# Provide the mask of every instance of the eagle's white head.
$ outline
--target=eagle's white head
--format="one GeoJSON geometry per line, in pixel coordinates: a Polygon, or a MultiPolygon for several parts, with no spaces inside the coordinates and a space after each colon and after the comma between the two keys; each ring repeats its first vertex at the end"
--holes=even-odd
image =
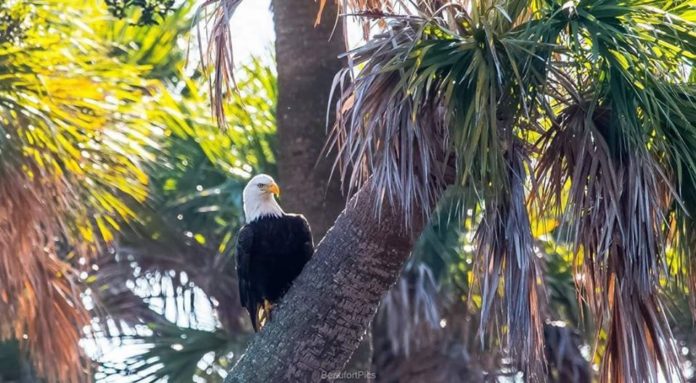
{"type": "Polygon", "coordinates": [[[249,223],[261,217],[268,216],[274,216],[278,217],[282,216],[284,212],[275,199],[274,195],[279,196],[280,190],[273,178],[265,174],[260,174],[253,177],[247,184],[243,192],[243,203],[246,222],[249,223]]]}

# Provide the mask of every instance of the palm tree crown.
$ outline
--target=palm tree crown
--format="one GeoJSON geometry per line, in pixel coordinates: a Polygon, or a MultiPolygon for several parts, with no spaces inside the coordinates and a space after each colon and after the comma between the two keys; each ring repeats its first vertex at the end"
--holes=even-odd
{"type": "Polygon", "coordinates": [[[446,187],[453,188],[461,222],[473,216],[477,223],[474,292],[481,297],[481,334],[494,334],[530,380],[544,377],[543,348],[546,293],[541,279],[540,254],[535,245],[529,217],[555,217],[562,222],[555,235],[573,245],[576,287],[591,311],[603,355],[601,373],[603,381],[637,381],[680,380],[679,358],[660,298],[666,280],[688,281],[693,241],[689,240],[696,165],[696,113],[692,70],[696,56],[694,3],[689,1],[448,1],[348,1],[346,13],[362,15],[365,24],[380,31],[348,54],[350,66],[337,78],[338,98],[332,145],[339,151],[338,166],[352,187],[359,186],[371,176],[374,193],[384,196],[380,203],[398,204],[408,213],[411,208],[430,212],[446,187]],[[673,251],[683,268],[670,268],[666,256],[673,251]]]}

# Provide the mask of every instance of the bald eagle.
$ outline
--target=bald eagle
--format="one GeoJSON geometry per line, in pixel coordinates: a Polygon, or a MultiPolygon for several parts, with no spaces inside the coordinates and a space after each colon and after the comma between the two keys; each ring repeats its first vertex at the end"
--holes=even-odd
{"type": "Polygon", "coordinates": [[[238,234],[236,250],[237,254],[237,269],[241,304],[248,310],[254,330],[258,331],[270,317],[271,308],[282,298],[312,255],[314,248],[310,227],[307,221],[301,214],[285,214],[274,197],[279,195],[280,191],[278,186],[270,176],[261,173],[250,180],[243,191],[243,200],[246,223],[238,234]]]}

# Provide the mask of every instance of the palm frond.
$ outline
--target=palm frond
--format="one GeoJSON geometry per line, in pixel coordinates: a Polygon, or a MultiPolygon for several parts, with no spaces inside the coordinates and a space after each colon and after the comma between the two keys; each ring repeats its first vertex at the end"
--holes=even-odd
{"type": "MultiPolygon", "coordinates": [[[[108,21],[107,25],[94,31],[112,44],[111,54],[122,62],[148,68],[142,74],[143,78],[160,80],[167,84],[176,79],[183,77],[179,75],[186,58],[186,50],[180,47],[181,40],[188,35],[192,23],[194,3],[184,2],[177,5],[176,9],[172,10],[170,5],[164,4],[160,10],[162,18],[156,25],[146,26],[136,26],[144,15],[127,13],[121,15],[121,19],[108,21]]],[[[160,0],[167,3],[172,0],[160,0]]],[[[148,5],[154,5],[153,1],[148,5]]]]}
{"type": "Polygon", "coordinates": [[[420,331],[424,327],[432,329],[438,329],[440,325],[441,315],[439,292],[431,271],[426,265],[420,264],[413,269],[406,271],[399,281],[387,294],[383,299],[376,320],[384,323],[383,327],[387,331],[386,335],[390,340],[393,353],[402,353],[408,356],[412,348],[416,349],[432,341],[427,335],[434,335],[435,331],[420,331]]]}
{"type": "Polygon", "coordinates": [[[352,62],[362,68],[349,87],[343,87],[347,74],[337,77],[336,86],[342,91],[336,110],[338,116],[331,143],[338,148],[337,166],[350,187],[357,187],[369,176],[374,177],[373,192],[408,210],[417,205],[427,213],[441,195],[450,158],[456,159],[455,184],[461,188],[460,203],[464,210],[482,208],[485,212],[479,231],[477,270],[484,290],[482,323],[487,321],[491,305],[497,300],[498,283],[504,283],[510,310],[504,322],[508,342],[526,370],[531,360],[540,362],[527,371],[534,376],[541,376],[543,368],[543,336],[542,299],[537,286],[538,275],[525,201],[527,154],[515,137],[513,120],[532,103],[519,97],[519,89],[528,89],[533,85],[522,80],[520,64],[530,60],[525,48],[517,46],[505,33],[511,33],[509,23],[502,23],[500,13],[474,9],[469,15],[460,10],[432,14],[428,7],[422,13],[393,20],[385,32],[351,53],[352,62]],[[519,74],[502,79],[505,70],[519,74]],[[451,18],[461,21],[451,31],[451,18]]]}
{"type": "Polygon", "coordinates": [[[563,84],[564,92],[576,95],[561,108],[562,112],[547,133],[548,140],[539,163],[540,178],[548,180],[545,187],[546,206],[559,207],[567,200],[567,233],[581,258],[580,284],[600,329],[606,323],[608,336],[601,377],[606,381],[629,380],[658,381],[662,373],[669,379],[679,379],[679,357],[674,345],[663,306],[659,299],[660,277],[666,271],[665,252],[670,235],[667,210],[672,203],[681,207],[678,185],[684,173],[694,171],[693,151],[687,148],[694,128],[675,109],[681,98],[683,75],[679,67],[692,61],[691,37],[680,43],[664,36],[665,27],[676,35],[691,22],[682,19],[679,23],[666,22],[664,17],[672,12],[675,20],[680,20],[680,6],[665,4],[645,7],[613,3],[593,4],[580,2],[575,10],[577,17],[569,20],[569,48],[587,55],[575,58],[593,72],[573,72],[574,85],[563,84]],[[671,41],[664,46],[658,42],[661,36],[671,41]],[[641,30],[646,25],[656,26],[646,31],[641,30]]]}
{"type": "Polygon", "coordinates": [[[578,333],[561,322],[562,323],[549,323],[545,326],[544,333],[546,340],[546,354],[549,365],[549,379],[556,382],[589,383],[592,381],[592,376],[589,363],[580,352],[582,340],[578,333]]]}
{"type": "Polygon", "coordinates": [[[152,159],[152,148],[157,146],[150,136],[150,126],[146,118],[148,103],[144,91],[145,83],[138,78],[139,68],[121,64],[109,56],[109,48],[88,26],[75,31],[70,20],[83,19],[100,20],[98,6],[90,16],[73,2],[42,1],[40,6],[31,6],[22,25],[26,27],[20,39],[0,42],[0,71],[7,74],[0,81],[0,124],[3,135],[0,147],[2,210],[0,214],[1,272],[0,294],[3,308],[0,312],[1,339],[17,339],[23,350],[28,350],[38,374],[49,382],[85,380],[88,367],[78,343],[89,320],[80,296],[81,279],[74,267],[94,256],[104,243],[111,241],[123,222],[136,218],[127,201],[142,201],[146,197],[148,180],[141,166],[142,162],[152,159]],[[51,24],[50,33],[43,24],[51,24]]]}
{"type": "Polygon", "coordinates": [[[567,217],[564,230],[570,238],[582,260],[575,262],[582,267],[577,281],[584,291],[588,303],[601,329],[604,320],[608,321],[610,327],[602,374],[604,379],[647,379],[658,381],[659,369],[678,375],[678,356],[670,340],[672,338],[662,306],[657,297],[658,280],[665,246],[665,213],[670,201],[670,192],[665,186],[664,172],[653,159],[634,154],[612,152],[602,132],[608,128],[608,110],[595,110],[594,116],[587,117],[587,108],[573,107],[562,113],[558,127],[549,131],[551,139],[540,160],[539,170],[549,181],[546,195],[557,200],[562,199],[564,185],[569,183],[567,217]],[[657,364],[647,364],[648,360],[657,364]]]}
{"type": "Polygon", "coordinates": [[[216,373],[225,374],[224,368],[228,367],[234,357],[243,350],[243,346],[246,342],[246,336],[233,337],[221,330],[208,331],[182,327],[166,321],[149,324],[149,334],[127,336],[122,339],[125,344],[145,350],[129,357],[123,361],[103,363],[101,369],[110,375],[135,376],[138,382],[155,382],[165,379],[172,382],[192,382],[200,373],[199,364],[205,363],[217,369],[216,373]],[[203,361],[206,356],[207,362],[203,361]]]}
{"type": "Polygon", "coordinates": [[[234,73],[234,60],[230,24],[232,16],[242,0],[206,0],[201,4],[196,13],[194,20],[197,24],[197,34],[200,59],[204,68],[214,68],[209,80],[209,90],[210,102],[213,109],[213,115],[219,127],[226,128],[224,105],[226,100],[233,93],[234,73]]]}
{"type": "MultiPolygon", "coordinates": [[[[691,142],[695,132],[687,105],[693,104],[693,90],[685,86],[694,58],[693,16],[685,2],[624,3],[583,1],[573,4],[511,2],[498,6],[483,2],[456,2],[438,9],[435,1],[421,1],[393,10],[390,3],[377,2],[378,9],[360,15],[381,20],[380,30],[365,45],[349,53],[351,65],[334,83],[340,94],[336,107],[337,123],[330,143],[338,152],[337,168],[351,189],[373,176],[375,193],[392,203],[429,210],[442,191],[437,175],[445,173],[446,158],[456,158],[455,186],[461,187],[460,201],[476,217],[480,212],[478,266],[484,319],[499,296],[511,303],[498,310],[508,316],[502,327],[510,338],[528,342],[514,350],[537,356],[543,341],[538,275],[526,206],[526,188],[531,184],[531,205],[565,214],[566,225],[561,231],[575,244],[583,289],[594,316],[609,335],[602,378],[656,381],[660,370],[671,379],[679,376],[679,361],[659,296],[659,279],[666,267],[664,253],[671,240],[668,208],[683,209],[683,179],[696,169],[691,142]],[[531,151],[519,150],[542,134],[537,146],[531,151]],[[537,167],[530,182],[525,175],[537,167]],[[511,324],[510,317],[525,319],[511,324]]],[[[344,7],[365,7],[367,3],[343,3],[344,7]]],[[[529,359],[519,365],[527,370],[529,359]]]]}
{"type": "MultiPolygon", "coordinates": [[[[449,134],[446,128],[444,111],[435,86],[417,94],[410,94],[409,87],[408,75],[401,68],[402,63],[415,64],[416,60],[411,54],[426,25],[419,19],[406,19],[366,45],[350,53],[355,65],[365,64],[359,76],[351,84],[347,83],[352,68],[348,68],[336,76],[334,90],[340,93],[336,106],[337,120],[328,145],[329,151],[335,149],[337,153],[336,167],[345,181],[349,194],[363,184],[369,176],[373,177],[373,192],[379,196],[377,212],[384,202],[404,207],[407,218],[415,207],[428,211],[442,194],[449,149],[449,134]]],[[[413,66],[407,69],[415,77],[417,68],[413,66]]]]}
{"type": "Polygon", "coordinates": [[[0,174],[0,193],[3,197],[0,203],[0,277],[2,281],[0,288],[0,338],[4,340],[15,339],[35,357],[34,364],[39,376],[50,377],[47,381],[82,381],[88,366],[77,344],[83,335],[81,329],[89,324],[89,318],[81,303],[75,270],[59,258],[59,249],[55,239],[61,236],[61,225],[55,218],[65,214],[61,206],[56,206],[55,199],[65,197],[58,185],[49,182],[29,179],[25,173],[5,168],[0,174]]]}

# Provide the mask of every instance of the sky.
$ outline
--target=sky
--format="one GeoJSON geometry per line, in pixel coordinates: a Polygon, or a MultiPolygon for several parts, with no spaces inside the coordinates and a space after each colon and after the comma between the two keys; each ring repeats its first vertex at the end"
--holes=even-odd
{"type": "MultiPolygon", "coordinates": [[[[232,18],[231,29],[235,59],[235,64],[239,65],[248,60],[250,56],[256,56],[269,57],[274,50],[273,44],[275,37],[272,13],[270,11],[270,6],[271,0],[249,0],[242,1],[232,18]]],[[[348,34],[350,46],[354,47],[362,41],[362,28],[357,24],[356,20],[348,19],[348,34]]],[[[322,20],[331,20],[327,18],[322,20]]]]}
{"type": "Polygon", "coordinates": [[[270,11],[270,0],[250,0],[242,2],[233,16],[231,24],[231,29],[235,59],[236,64],[244,63],[251,56],[269,56],[273,51],[274,31],[272,15],[270,11]]]}

